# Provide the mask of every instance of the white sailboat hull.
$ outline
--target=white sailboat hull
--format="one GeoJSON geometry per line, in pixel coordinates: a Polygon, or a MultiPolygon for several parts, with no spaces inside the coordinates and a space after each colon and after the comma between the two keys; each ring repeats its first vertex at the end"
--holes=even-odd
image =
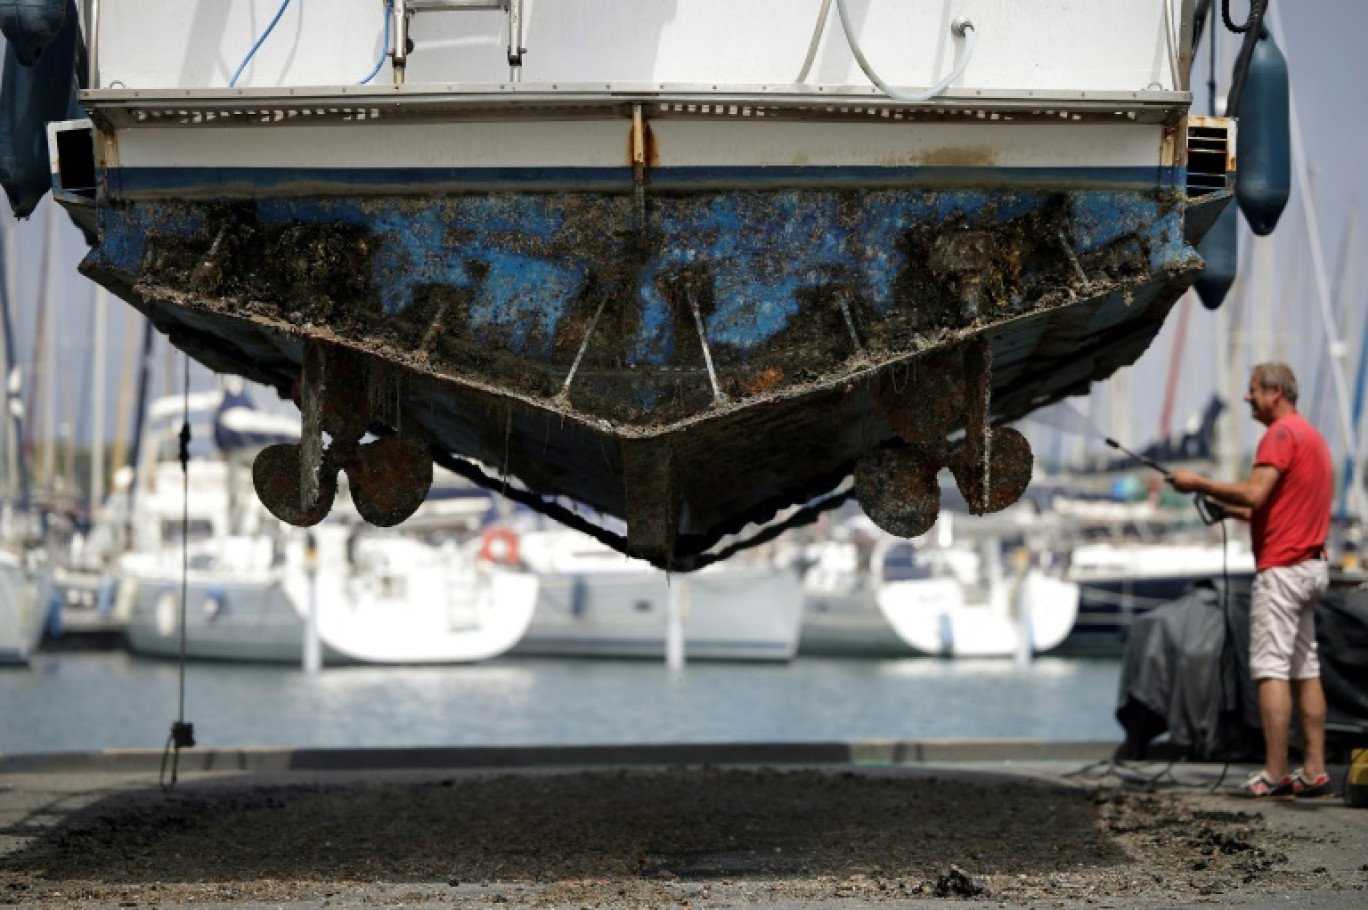
{"type": "Polygon", "coordinates": [[[1013,583],[1007,599],[999,597],[976,603],[967,599],[964,586],[954,578],[928,578],[884,583],[877,595],[879,609],[902,640],[920,653],[972,657],[1009,657],[1024,653],[1043,653],[1060,645],[1073,627],[1078,612],[1079,586],[1043,575],[1033,569],[1021,579],[1019,592],[1013,583]],[[1014,599],[1015,609],[1008,607],[1014,599]]]}
{"type": "Polygon", "coordinates": [[[553,531],[528,534],[521,539],[524,556],[537,570],[542,585],[532,623],[512,654],[545,656],[662,659],[666,658],[672,585],[688,585],[680,611],[684,656],[691,660],[788,661],[797,651],[802,593],[797,573],[780,566],[724,563],[684,576],[674,576],[614,553],[574,531],[553,531]]]}
{"type": "Polygon", "coordinates": [[[871,589],[861,587],[850,591],[806,591],[804,596],[799,651],[801,655],[856,657],[906,657],[917,653],[900,637],[880,610],[871,589]]]}
{"type": "Polygon", "coordinates": [[[464,663],[488,659],[504,653],[523,637],[533,616],[539,585],[537,577],[527,572],[482,564],[465,548],[433,548],[411,539],[397,536],[379,541],[383,549],[370,551],[368,560],[348,564],[345,528],[319,528],[318,534],[320,570],[311,575],[295,566],[284,585],[301,622],[307,625],[312,603],[319,640],[329,650],[350,661],[384,664],[464,663]]]}
{"type": "MultiPolygon", "coordinates": [[[[303,625],[277,575],[197,572],[189,574],[185,591],[184,648],[187,659],[300,664],[303,651],[303,625]]],[[[179,573],[169,566],[165,570],[125,568],[121,573],[116,614],[127,617],[124,627],[128,646],[136,654],[155,657],[178,657],[182,648],[181,587],[179,573]]]]}
{"type": "Polygon", "coordinates": [[[45,628],[49,598],[49,577],[44,573],[28,572],[16,556],[0,550],[0,664],[26,664],[39,645],[45,628]]]}

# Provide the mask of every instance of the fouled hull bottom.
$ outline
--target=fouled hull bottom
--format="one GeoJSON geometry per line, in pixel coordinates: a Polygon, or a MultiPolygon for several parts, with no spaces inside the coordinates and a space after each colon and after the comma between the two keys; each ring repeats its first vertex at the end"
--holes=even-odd
{"type": "Polygon", "coordinates": [[[838,496],[813,504],[854,474],[854,494],[879,525],[906,536],[925,530],[939,506],[934,473],[948,466],[979,511],[1001,508],[1019,496],[1030,476],[1031,451],[1014,431],[992,428],[1087,386],[1139,358],[1202,265],[1184,234],[1185,202],[1146,190],[794,190],[661,193],[637,209],[630,194],[560,193],[271,197],[245,201],[124,201],[105,207],[101,240],[82,269],[149,316],[173,343],[215,370],[243,375],[297,397],[305,416],[305,443],[258,460],[257,488],[275,513],[303,525],[322,519],[338,472],[346,470],[361,513],[380,524],[397,523],[423,498],[433,459],[474,474],[474,462],[519,481],[524,499],[573,524],[586,522],[558,496],[626,521],[625,536],[595,527],[596,536],[661,567],[692,570],[755,538],[748,525],[802,519],[838,496]]]}

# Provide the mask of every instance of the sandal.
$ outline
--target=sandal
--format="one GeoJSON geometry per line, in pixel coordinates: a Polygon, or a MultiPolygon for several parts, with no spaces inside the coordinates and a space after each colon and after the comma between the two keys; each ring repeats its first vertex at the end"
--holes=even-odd
{"type": "Polygon", "coordinates": [[[1280,782],[1274,782],[1262,769],[1249,778],[1242,789],[1244,794],[1250,798],[1278,800],[1295,798],[1296,793],[1293,778],[1285,775],[1280,782]]]}
{"type": "Polygon", "coordinates": [[[1307,778],[1304,769],[1298,767],[1291,776],[1294,793],[1297,798],[1316,798],[1333,796],[1331,783],[1328,773],[1323,773],[1313,780],[1307,778]]]}

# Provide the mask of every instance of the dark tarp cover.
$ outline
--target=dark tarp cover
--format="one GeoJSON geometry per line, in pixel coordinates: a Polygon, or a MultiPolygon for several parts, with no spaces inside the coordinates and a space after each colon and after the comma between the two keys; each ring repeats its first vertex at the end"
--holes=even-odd
{"type": "Polygon", "coordinates": [[[7,193],[12,210],[17,217],[27,217],[50,188],[51,180],[46,126],[49,122],[83,118],[85,114],[78,105],[76,73],[79,50],[79,23],[73,0],[67,0],[67,15],[57,36],[34,66],[24,66],[14,45],[6,43],[0,86],[0,182],[7,193]]]}
{"type": "Polygon", "coordinates": [[[0,0],[0,30],[16,53],[18,63],[25,67],[31,67],[39,60],[47,46],[56,38],[68,16],[75,17],[74,7],[69,7],[70,0],[0,0]]]}
{"type": "MultiPolygon", "coordinates": [[[[1143,757],[1150,741],[1165,733],[1184,757],[1196,761],[1262,759],[1262,740],[1256,694],[1248,669],[1249,585],[1231,585],[1229,602],[1223,606],[1220,584],[1195,586],[1187,595],[1135,619],[1125,652],[1116,716],[1126,734],[1120,757],[1134,759],[1143,757]]],[[[1318,646],[1328,709],[1327,728],[1329,737],[1368,738],[1368,589],[1333,589],[1320,601],[1316,616],[1318,646]]]]}

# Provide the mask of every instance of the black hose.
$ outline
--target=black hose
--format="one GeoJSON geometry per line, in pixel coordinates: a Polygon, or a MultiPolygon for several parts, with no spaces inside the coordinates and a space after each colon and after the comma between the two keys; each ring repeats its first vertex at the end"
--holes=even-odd
{"type": "MultiPolygon", "coordinates": [[[[1222,572],[1221,605],[1224,632],[1218,663],[1218,672],[1223,710],[1228,709],[1243,732],[1243,716],[1242,691],[1234,624],[1231,619],[1230,604],[1230,589],[1231,585],[1228,561],[1229,554],[1227,530],[1224,521],[1220,521],[1223,559],[1222,572]]],[[[1211,792],[1216,792],[1223,785],[1233,761],[1230,743],[1222,743],[1227,753],[1220,776],[1209,788],[1211,792]]]]}
{"type": "Polygon", "coordinates": [[[1223,21],[1227,29],[1236,34],[1244,34],[1251,31],[1257,33],[1265,14],[1269,0],[1251,0],[1250,5],[1249,15],[1244,25],[1236,25],[1230,16],[1230,0],[1222,0],[1221,10],[1223,21]]]}
{"type": "Polygon", "coordinates": [[[1268,34],[1263,24],[1269,0],[1252,0],[1249,19],[1244,26],[1237,28],[1228,17],[1228,0],[1223,0],[1223,16],[1227,26],[1232,32],[1245,35],[1234,66],[1230,90],[1227,99],[1226,116],[1237,116],[1239,100],[1242,94],[1253,52],[1261,36],[1268,34]]]}

